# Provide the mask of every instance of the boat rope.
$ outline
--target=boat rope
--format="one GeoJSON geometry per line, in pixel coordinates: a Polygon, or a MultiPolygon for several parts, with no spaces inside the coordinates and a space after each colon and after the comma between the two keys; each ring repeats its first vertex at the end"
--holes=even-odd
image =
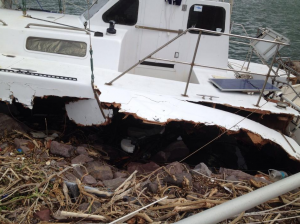
{"type": "Polygon", "coordinates": [[[231,129],[235,127],[242,122],[247,119],[253,114],[259,110],[269,102],[268,100],[267,102],[263,104],[263,105],[256,109],[248,115],[241,120],[225,131],[207,143],[189,155],[180,161],[179,162],[181,163],[196,153],[212,143],[221,137],[226,134],[230,131],[231,131],[231,129]]]}
{"type": "MultiPolygon", "coordinates": [[[[98,93],[100,91],[96,87],[94,83],[95,78],[94,77],[94,71],[93,54],[92,41],[91,37],[91,33],[89,34],[90,48],[90,57],[91,75],[91,84],[94,94],[96,101],[104,119],[106,120],[106,116],[101,105],[101,103],[99,97],[100,97],[98,93]]],[[[89,0],[87,0],[88,10],[88,14],[90,19],[89,3],[89,0]]],[[[89,28],[90,30],[90,25],[91,23],[89,18],[89,20],[89,28]]]]}

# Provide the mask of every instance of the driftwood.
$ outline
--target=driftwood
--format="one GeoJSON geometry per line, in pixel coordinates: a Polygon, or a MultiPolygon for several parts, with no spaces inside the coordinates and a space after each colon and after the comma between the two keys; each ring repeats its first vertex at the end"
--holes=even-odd
{"type": "Polygon", "coordinates": [[[93,215],[89,214],[79,213],[63,211],[58,211],[55,213],[55,217],[58,219],[67,218],[85,218],[97,220],[102,221],[108,221],[106,220],[108,219],[103,216],[97,215],[93,215]]]}

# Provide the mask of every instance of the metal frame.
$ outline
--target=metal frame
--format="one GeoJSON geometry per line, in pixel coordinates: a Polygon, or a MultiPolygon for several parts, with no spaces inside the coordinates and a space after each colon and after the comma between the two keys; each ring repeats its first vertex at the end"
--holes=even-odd
{"type": "Polygon", "coordinates": [[[60,29],[67,30],[78,31],[82,31],[89,35],[90,35],[90,31],[89,33],[87,30],[79,28],[73,28],[58,26],[49,25],[41,24],[34,23],[30,23],[24,28],[30,28],[31,26],[40,27],[49,28],[60,29]]]}
{"type": "MultiPolygon", "coordinates": [[[[261,75],[266,76],[265,82],[257,103],[256,106],[259,107],[259,104],[269,78],[271,77],[271,72],[277,56],[280,45],[288,46],[291,45],[286,43],[275,41],[273,41],[250,37],[227,33],[218,32],[204,29],[194,28],[189,28],[184,31],[174,38],[159,48],[154,51],[144,58],[135,64],[115,78],[109,82],[104,84],[111,85],[117,80],[134,68],[139,65],[143,62],[148,59],[154,59],[158,60],[190,65],[191,67],[187,81],[185,90],[182,96],[187,96],[188,87],[193,69],[194,65],[195,66],[206,68],[209,68],[228,71],[239,72],[244,74],[261,75]],[[245,72],[239,70],[219,68],[217,67],[207,66],[196,64],[195,61],[198,52],[198,48],[201,40],[201,36],[203,33],[218,34],[216,35],[224,36],[235,37],[248,40],[272,43],[277,45],[276,51],[271,64],[269,67],[270,68],[267,74],[261,74],[257,73],[245,72]],[[178,61],[173,61],[165,59],[151,57],[156,53],[170,44],[184,35],[190,31],[198,31],[199,33],[196,45],[192,62],[190,63],[178,61]]],[[[147,27],[147,29],[163,31],[169,32],[167,30],[151,27],[147,27]]]]}
{"type": "Polygon", "coordinates": [[[177,33],[179,34],[183,32],[183,30],[175,30],[167,29],[157,28],[144,26],[136,25],[135,28],[139,29],[143,29],[152,30],[166,32],[173,33],[177,33]]]}
{"type": "Polygon", "coordinates": [[[0,20],[0,22],[4,25],[2,26],[7,26],[9,25],[2,20],[0,20]]]}

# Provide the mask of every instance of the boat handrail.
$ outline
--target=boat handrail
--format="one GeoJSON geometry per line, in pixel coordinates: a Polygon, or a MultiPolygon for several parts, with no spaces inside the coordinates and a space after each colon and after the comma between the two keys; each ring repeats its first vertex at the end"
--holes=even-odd
{"type": "Polygon", "coordinates": [[[173,33],[177,33],[179,34],[183,32],[184,31],[180,29],[178,30],[167,29],[152,27],[144,26],[136,25],[135,28],[139,29],[143,29],[152,30],[166,32],[173,33]]]}
{"type": "Polygon", "coordinates": [[[33,23],[29,23],[25,28],[30,28],[31,26],[40,27],[50,28],[59,29],[67,30],[78,31],[82,31],[89,35],[90,33],[90,32],[84,29],[78,28],[74,28],[59,26],[48,25],[42,24],[33,23]]]}
{"type": "MultiPolygon", "coordinates": [[[[290,44],[278,41],[274,41],[244,36],[228,33],[223,33],[204,29],[194,28],[188,28],[177,36],[151,53],[141,60],[140,60],[135,64],[115,78],[109,82],[104,84],[111,85],[117,80],[123,76],[131,70],[142,63],[148,59],[152,59],[177,63],[190,65],[191,66],[184,93],[182,96],[188,96],[187,93],[194,65],[195,66],[223,70],[237,72],[245,74],[260,75],[266,76],[265,82],[256,105],[258,107],[269,78],[271,77],[271,72],[274,64],[276,60],[276,56],[278,53],[280,45],[289,46],[290,44]],[[239,38],[246,39],[254,41],[272,43],[277,46],[275,52],[274,56],[270,65],[269,70],[267,74],[261,74],[257,73],[245,72],[239,70],[220,68],[211,66],[207,66],[198,64],[195,64],[195,60],[197,55],[198,49],[200,43],[201,37],[203,33],[207,33],[214,34],[221,36],[226,36],[239,38]],[[178,61],[173,61],[165,59],[151,57],[155,54],[184,35],[190,31],[195,31],[199,32],[198,39],[195,48],[193,59],[191,63],[178,61]]],[[[152,27],[147,27],[148,30],[150,28],[157,31],[157,28],[152,27]]],[[[137,26],[142,29],[146,29],[146,28],[142,26],[137,26]]]]}
{"type": "Polygon", "coordinates": [[[2,26],[7,26],[9,25],[2,20],[0,20],[0,22],[4,25],[2,26]]]}

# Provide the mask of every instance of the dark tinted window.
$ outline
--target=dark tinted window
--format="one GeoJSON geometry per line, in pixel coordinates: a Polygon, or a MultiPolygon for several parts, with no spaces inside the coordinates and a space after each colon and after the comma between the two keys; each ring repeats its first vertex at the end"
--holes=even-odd
{"type": "Polygon", "coordinates": [[[103,14],[103,20],[106,22],[110,22],[108,21],[113,20],[117,23],[115,24],[128,25],[135,25],[137,22],[138,18],[139,0],[119,0],[118,2],[107,11],[103,14]]]}
{"type": "Polygon", "coordinates": [[[42,52],[57,54],[67,55],[71,56],[84,57],[86,56],[87,48],[87,44],[83,42],[55,39],[46,38],[34,37],[28,37],[26,43],[26,49],[33,51],[37,51],[42,52]]]}
{"type": "MultiPolygon", "coordinates": [[[[192,27],[204,29],[221,32],[224,32],[225,28],[226,11],[223,7],[204,5],[200,5],[196,4],[198,5],[193,5],[190,9],[188,22],[187,27],[187,28],[191,28],[192,27]]],[[[195,31],[191,31],[191,33],[200,33],[196,31],[195,31]]]]}

